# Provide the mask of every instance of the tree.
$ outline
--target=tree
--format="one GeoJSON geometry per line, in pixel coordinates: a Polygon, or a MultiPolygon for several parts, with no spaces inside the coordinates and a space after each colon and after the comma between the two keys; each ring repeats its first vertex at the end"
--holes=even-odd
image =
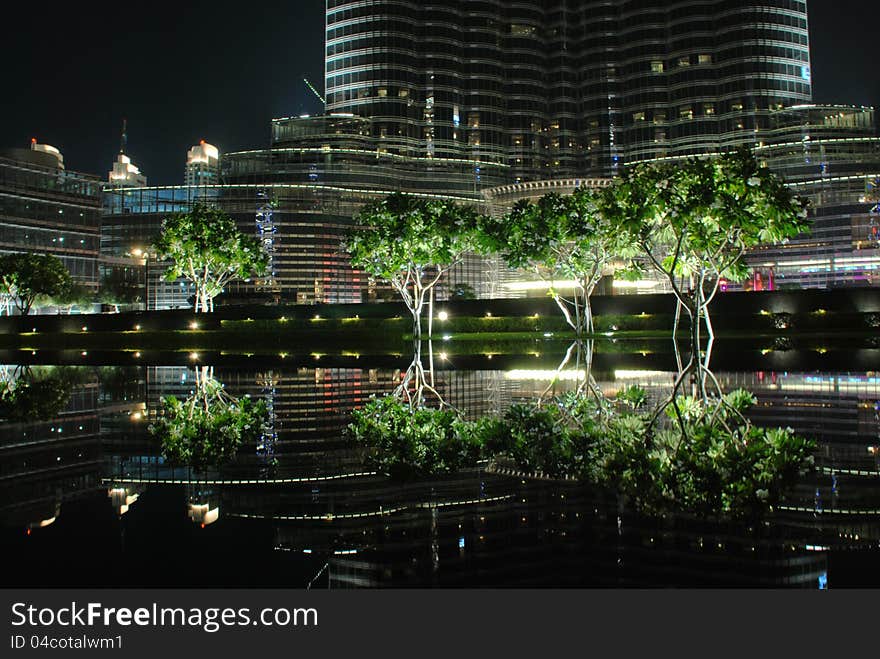
{"type": "Polygon", "coordinates": [[[509,267],[529,270],[548,283],[550,294],[579,337],[594,330],[590,297],[602,277],[614,273],[616,263],[625,264],[636,253],[632,244],[607,217],[600,213],[596,201],[596,193],[587,188],[580,188],[570,195],[562,196],[551,192],[535,202],[524,200],[516,204],[512,211],[502,218],[489,218],[480,226],[479,239],[484,252],[499,252],[509,267]],[[564,295],[558,281],[571,281],[571,297],[564,295]]]}
{"type": "Polygon", "coordinates": [[[632,243],[638,245],[650,266],[667,279],[681,307],[685,309],[691,324],[692,359],[700,354],[701,323],[705,323],[711,339],[712,327],[707,308],[717,292],[721,278],[740,279],[745,273],[743,258],[747,250],[758,245],[784,242],[808,229],[806,204],[789,190],[781,179],[759,165],[748,148],[712,159],[692,159],[674,164],[644,164],[626,170],[612,186],[604,190],[599,204],[601,213],[632,243]]]}
{"type": "Polygon", "coordinates": [[[196,389],[188,399],[180,400],[173,396],[164,397],[160,400],[162,408],[155,422],[149,426],[149,433],[161,440],[164,458],[176,463],[187,464],[201,470],[211,466],[219,466],[233,458],[242,443],[257,443],[267,431],[268,409],[265,399],[255,401],[248,396],[237,399],[227,394],[222,384],[213,377],[213,368],[201,366],[196,372],[196,389]]]}
{"type": "Polygon", "coordinates": [[[37,300],[41,298],[52,298],[61,294],[72,286],[71,276],[60,259],[54,256],[29,253],[15,253],[0,257],[0,293],[13,302],[23,315],[27,315],[37,300]]]}
{"type": "Polygon", "coordinates": [[[118,306],[122,304],[135,304],[142,301],[142,287],[136,282],[131,281],[124,276],[124,273],[117,269],[113,269],[102,278],[98,295],[98,300],[104,304],[113,305],[118,312],[118,306]]]}
{"type": "Polygon", "coordinates": [[[0,419],[12,423],[31,422],[48,420],[55,417],[68,405],[73,387],[84,382],[82,371],[68,367],[36,367],[22,366],[11,372],[0,372],[0,419]]]}
{"type": "Polygon", "coordinates": [[[71,282],[70,285],[51,298],[52,303],[60,309],[64,308],[69,315],[73,306],[80,306],[92,304],[94,296],[91,290],[87,287],[76,282],[71,282]]]}
{"type": "Polygon", "coordinates": [[[447,474],[475,466],[481,457],[481,447],[475,437],[472,424],[465,420],[459,412],[450,409],[412,408],[394,395],[371,400],[362,410],[354,410],[345,434],[366,450],[366,463],[395,479],[423,478],[447,474]]]}
{"type": "Polygon", "coordinates": [[[443,275],[460,262],[465,252],[473,248],[473,229],[477,224],[479,213],[471,207],[459,205],[452,201],[426,200],[400,194],[393,194],[362,209],[355,219],[355,225],[346,237],[344,246],[350,255],[353,266],[378,279],[389,282],[402,298],[412,316],[414,340],[421,339],[421,317],[426,300],[431,304],[434,287],[443,275]]]}
{"type": "Polygon", "coordinates": [[[222,211],[197,203],[190,212],[177,214],[163,220],[161,233],[154,247],[159,259],[173,261],[165,273],[166,280],[187,279],[195,285],[196,295],[194,310],[202,313],[213,311],[213,300],[230,281],[264,274],[268,268],[269,258],[256,239],[242,234],[231,217],[222,211]]]}
{"type": "Polygon", "coordinates": [[[514,404],[501,417],[485,417],[474,423],[470,432],[485,456],[497,464],[513,463],[517,469],[555,478],[572,477],[617,492],[637,508],[648,511],[680,510],[703,515],[727,514],[744,515],[761,512],[776,504],[812,464],[815,442],[795,434],[792,429],[755,427],[744,415],[756,401],[751,393],[740,389],[708,403],[695,398],[681,398],[674,412],[666,407],[666,417],[646,408],[647,392],[632,386],[606,400],[574,391],[555,399],[551,405],[514,404]]]}

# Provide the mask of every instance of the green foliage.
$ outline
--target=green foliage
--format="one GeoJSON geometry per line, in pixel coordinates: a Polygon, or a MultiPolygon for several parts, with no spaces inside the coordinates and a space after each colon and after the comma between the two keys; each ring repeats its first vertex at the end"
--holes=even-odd
{"type": "Polygon", "coordinates": [[[57,416],[68,405],[72,388],[83,380],[81,373],[73,368],[59,367],[37,368],[26,367],[14,377],[0,382],[0,419],[9,422],[27,422],[48,420],[57,416]]]}
{"type": "Polygon", "coordinates": [[[524,200],[517,203],[509,214],[500,218],[484,217],[477,234],[479,249],[485,253],[500,253],[509,267],[533,271],[547,281],[573,280],[578,283],[571,300],[552,288],[551,294],[560,306],[570,325],[579,333],[592,330],[589,297],[602,276],[618,269],[621,261],[625,261],[636,254],[636,245],[601,212],[595,192],[587,188],[579,188],[570,195],[563,196],[553,193],[546,195],[535,202],[524,200]]]}
{"type": "Polygon", "coordinates": [[[616,401],[628,407],[629,409],[636,410],[643,408],[647,404],[648,396],[647,391],[637,385],[633,385],[619,391],[616,397],[616,401]]]}
{"type": "Polygon", "coordinates": [[[39,298],[50,298],[61,295],[72,287],[72,279],[60,259],[54,256],[29,253],[14,253],[0,257],[0,294],[11,299],[23,315],[27,315],[39,298]]]}
{"type": "Polygon", "coordinates": [[[67,287],[52,297],[51,300],[53,304],[60,308],[66,308],[69,312],[73,306],[84,306],[92,304],[94,296],[91,290],[87,287],[81,284],[72,281],[67,287]]]}
{"type": "Polygon", "coordinates": [[[554,316],[544,316],[537,318],[530,316],[512,316],[470,317],[454,315],[439,325],[444,332],[455,333],[486,333],[567,331],[569,328],[563,320],[554,316]]]}
{"type": "Polygon", "coordinates": [[[475,465],[481,454],[480,446],[471,431],[471,426],[454,410],[419,407],[414,409],[396,397],[390,396],[371,400],[363,409],[354,411],[347,431],[350,438],[366,449],[366,458],[369,465],[395,479],[408,479],[442,475],[475,465]]]}
{"type": "Polygon", "coordinates": [[[569,472],[574,455],[573,437],[566,424],[566,419],[557,405],[539,408],[529,405],[517,404],[510,407],[501,419],[485,418],[477,424],[474,433],[489,455],[506,457],[514,461],[521,470],[532,472],[539,472],[552,477],[561,477],[569,472]]]}
{"type": "Polygon", "coordinates": [[[444,200],[427,200],[400,194],[394,194],[366,206],[356,216],[353,228],[348,233],[343,244],[344,249],[350,254],[352,265],[372,277],[389,282],[401,297],[412,315],[414,336],[421,337],[421,315],[426,296],[438,282],[443,273],[459,262],[465,252],[473,249],[475,228],[479,223],[480,214],[475,208],[444,200]]]}
{"type": "Polygon", "coordinates": [[[572,477],[620,493],[637,507],[650,511],[676,509],[701,514],[745,514],[760,511],[777,502],[811,463],[815,443],[796,435],[790,428],[756,428],[743,415],[756,401],[750,392],[739,390],[708,403],[695,399],[679,397],[666,423],[658,422],[656,415],[647,411],[647,391],[635,386],[622,390],[612,400],[593,394],[570,392],[545,405],[514,404],[501,417],[484,417],[474,422],[465,421],[458,412],[447,409],[414,408],[392,396],[374,400],[353,413],[347,434],[367,451],[367,463],[397,479],[420,478],[450,473],[476,464],[482,457],[512,463],[520,470],[553,478],[572,477]]]}
{"type": "Polygon", "coordinates": [[[806,203],[795,196],[779,177],[760,165],[747,148],[712,159],[692,159],[672,164],[648,163],[625,170],[612,186],[603,190],[599,206],[602,214],[629,240],[641,247],[656,269],[671,279],[679,276],[716,279],[720,277],[739,279],[743,274],[742,258],[746,250],[757,245],[785,242],[808,229],[806,203]]]}
{"type": "Polygon", "coordinates": [[[132,304],[138,303],[142,301],[143,288],[137,283],[126,278],[123,273],[116,269],[113,269],[102,278],[98,295],[98,300],[103,303],[111,305],[132,304]]]}
{"type": "Polygon", "coordinates": [[[166,279],[171,282],[184,277],[196,286],[196,310],[205,312],[213,310],[213,300],[230,281],[265,274],[269,263],[269,258],[256,238],[244,235],[239,231],[233,218],[221,211],[198,203],[190,212],[177,214],[165,219],[162,225],[162,231],[154,246],[160,260],[169,260],[173,263],[165,272],[166,279]]]}
{"type": "Polygon", "coordinates": [[[511,213],[501,218],[486,218],[480,227],[479,242],[484,251],[500,253],[509,267],[545,271],[551,277],[557,279],[578,279],[586,282],[595,281],[614,259],[621,259],[633,248],[600,211],[595,192],[587,188],[579,188],[570,195],[562,196],[552,192],[535,202],[524,200],[517,203],[511,213]]]}
{"type": "Polygon", "coordinates": [[[256,443],[265,431],[268,418],[267,406],[264,400],[255,401],[248,396],[235,400],[221,395],[222,385],[215,380],[209,380],[202,384],[194,396],[182,401],[173,396],[164,397],[160,400],[162,408],[155,422],[149,426],[149,433],[161,440],[163,456],[172,463],[185,464],[201,470],[211,466],[219,466],[233,459],[242,443],[256,443]]]}
{"type": "Polygon", "coordinates": [[[427,200],[401,194],[393,194],[383,199],[365,206],[356,217],[354,226],[345,239],[345,248],[351,256],[352,264],[372,276],[392,283],[413,284],[412,279],[420,276],[428,268],[453,264],[466,251],[472,248],[472,230],[480,216],[476,209],[443,200],[427,200]]]}
{"type": "Polygon", "coordinates": [[[815,443],[797,435],[789,428],[761,428],[752,426],[741,415],[756,402],[748,391],[735,391],[698,413],[694,412],[693,400],[677,402],[688,410],[684,427],[672,424],[668,430],[655,438],[654,451],[661,456],[652,496],[653,504],[665,500],[689,510],[706,513],[718,511],[727,512],[759,510],[777,502],[784,492],[811,463],[815,443]]]}

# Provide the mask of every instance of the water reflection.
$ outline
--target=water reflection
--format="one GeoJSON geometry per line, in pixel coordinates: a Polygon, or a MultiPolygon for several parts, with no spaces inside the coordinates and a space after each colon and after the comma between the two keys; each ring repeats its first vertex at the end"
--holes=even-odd
{"type": "MultiPolygon", "coordinates": [[[[202,373],[191,366],[143,366],[114,379],[97,368],[81,368],[66,403],[51,419],[6,421],[0,427],[0,499],[4,552],[19,569],[5,572],[5,583],[166,584],[237,584],[304,587],[327,565],[312,587],[414,585],[767,585],[817,587],[826,577],[830,586],[874,583],[862,557],[874,561],[880,541],[880,477],[878,425],[874,405],[880,398],[880,380],[875,373],[791,371],[715,372],[722,389],[748,388],[758,399],[748,416],[756,425],[785,426],[817,439],[816,473],[804,478],[771,517],[756,523],[668,514],[652,516],[631,511],[610,495],[572,481],[547,481],[479,468],[429,481],[397,483],[363,468],[361,451],[342,437],[351,411],[372,396],[392,392],[406,376],[405,366],[373,368],[365,358],[360,368],[215,367],[214,375],[231,397],[266,401],[272,423],[230,462],[200,470],[167,461],[147,429],[157,418],[163,396],[189,397],[202,373]],[[197,573],[171,558],[179,553],[214,565],[197,573]],[[63,549],[73,558],[63,565],[49,558],[63,549]]],[[[474,418],[579,388],[584,380],[554,377],[555,369],[455,370],[454,358],[434,372],[434,387],[447,403],[474,418]]],[[[628,385],[639,384],[652,402],[666,400],[673,392],[677,374],[647,359],[618,368],[608,361],[590,370],[596,392],[609,398],[628,385]]],[[[587,356],[573,353],[564,370],[583,371],[587,356]]]]}
{"type": "Polygon", "coordinates": [[[17,422],[30,419],[47,420],[57,415],[69,400],[73,386],[79,378],[80,373],[76,368],[62,367],[32,367],[25,365],[16,367],[4,366],[0,372],[0,421],[17,422]]]}
{"type": "Polygon", "coordinates": [[[266,400],[253,401],[249,395],[238,398],[228,394],[223,383],[215,378],[212,367],[202,366],[195,369],[195,387],[184,400],[173,395],[161,396],[158,414],[148,428],[150,433],[161,441],[162,456],[173,463],[186,464],[201,471],[210,465],[219,466],[234,459],[242,444],[258,445],[266,452],[269,415],[266,400]]]}

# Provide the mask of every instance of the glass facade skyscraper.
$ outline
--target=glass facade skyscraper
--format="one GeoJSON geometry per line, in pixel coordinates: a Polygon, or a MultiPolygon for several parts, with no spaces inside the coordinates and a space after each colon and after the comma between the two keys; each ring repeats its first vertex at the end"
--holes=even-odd
{"type": "Polygon", "coordinates": [[[30,149],[0,149],[0,254],[15,252],[29,252],[52,255],[59,258],[77,282],[94,291],[98,286],[98,271],[97,262],[100,244],[101,183],[97,177],[65,169],[61,155],[54,148],[43,145],[35,145],[30,149]]]}
{"type": "Polygon", "coordinates": [[[612,175],[624,162],[667,156],[706,153],[736,145],[755,143],[755,132],[770,127],[773,111],[811,101],[811,75],[806,1],[798,0],[763,0],[746,4],[729,0],[706,0],[671,3],[664,0],[539,0],[525,3],[496,0],[390,1],[328,0],[326,19],[326,92],[328,112],[347,112],[371,119],[371,131],[388,152],[409,156],[479,160],[509,166],[513,182],[581,175],[612,175]]]}
{"type": "MultiPolygon", "coordinates": [[[[647,161],[713,154],[744,145],[813,201],[814,236],[781,247],[758,250],[750,256],[754,282],[731,282],[731,287],[823,286],[871,283],[878,268],[870,236],[876,224],[866,201],[865,183],[880,178],[871,109],[817,108],[812,103],[807,4],[800,0],[762,0],[745,4],[726,0],[668,2],[659,0],[533,0],[525,3],[496,0],[360,0],[328,0],[326,7],[326,115],[273,119],[269,147],[224,154],[219,183],[178,188],[112,191],[105,206],[105,247],[114,242],[116,257],[150,240],[165,214],[200,198],[234,215],[243,231],[257,235],[271,256],[271,275],[264,280],[232,284],[229,299],[261,299],[305,303],[359,302],[383,297],[368,278],[352,270],[339,243],[361,205],[395,191],[471,203],[498,213],[518,199],[605,185],[624,166],[647,161]],[[834,126],[838,113],[849,118],[834,126]]],[[[443,286],[467,283],[478,297],[520,296],[521,273],[509,271],[497,260],[472,257],[443,286]]],[[[184,303],[189,291],[177,286],[171,307],[184,303]]]]}

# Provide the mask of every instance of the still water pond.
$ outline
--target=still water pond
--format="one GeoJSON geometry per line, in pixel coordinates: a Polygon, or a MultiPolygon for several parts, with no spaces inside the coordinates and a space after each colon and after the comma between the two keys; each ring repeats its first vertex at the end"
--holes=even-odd
{"type": "MultiPolygon", "coordinates": [[[[360,452],[342,434],[353,408],[395,389],[407,367],[404,360],[357,358],[322,362],[236,358],[218,360],[212,372],[229,396],[266,400],[270,426],[257,443],[242,446],[232,463],[202,472],[168,465],[147,428],[165,396],[188,397],[196,385],[198,369],[184,358],[138,365],[128,354],[90,359],[91,365],[60,365],[72,359],[41,355],[3,367],[2,381],[36,383],[31,396],[5,400],[0,425],[0,512],[4,586],[258,586],[304,588],[431,586],[761,586],[818,588],[880,586],[880,376],[844,359],[843,367],[816,370],[788,357],[785,368],[734,370],[738,355],[729,353],[715,373],[725,390],[746,388],[758,398],[750,416],[759,425],[788,426],[818,441],[815,467],[771,514],[758,520],[701,519],[682,514],[649,516],[635,513],[613,496],[570,481],[551,481],[484,467],[425,482],[395,483],[365,467],[360,452]]],[[[534,400],[547,388],[554,366],[499,358],[475,362],[448,358],[436,372],[436,385],[448,402],[472,417],[501,412],[513,402],[534,400]]],[[[608,356],[593,368],[598,387],[610,393],[637,383],[656,399],[668,394],[675,376],[668,362],[645,356],[608,356]]],[[[569,384],[563,379],[555,387],[561,393],[569,384]]]]}

